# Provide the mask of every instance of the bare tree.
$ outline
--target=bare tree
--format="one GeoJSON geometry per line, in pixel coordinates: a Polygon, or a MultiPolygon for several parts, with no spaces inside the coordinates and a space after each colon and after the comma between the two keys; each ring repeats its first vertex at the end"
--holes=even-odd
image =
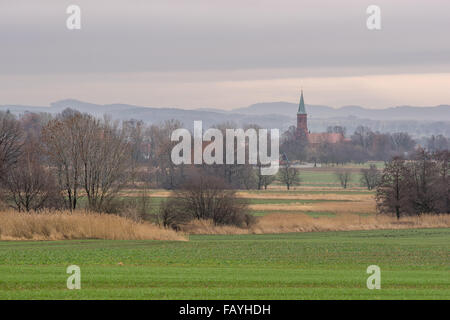
{"type": "Polygon", "coordinates": [[[338,180],[343,188],[346,189],[350,180],[351,180],[352,174],[350,170],[346,169],[339,169],[335,171],[335,174],[338,180]]]}
{"type": "Polygon", "coordinates": [[[380,183],[377,187],[377,197],[376,195],[377,206],[380,213],[395,213],[398,219],[403,215],[417,215],[433,213],[449,213],[449,207],[450,185],[448,177],[448,161],[449,157],[448,152],[433,154],[428,153],[420,148],[413,159],[407,162],[399,158],[395,158],[385,165],[380,183]]]}
{"type": "Polygon", "coordinates": [[[327,129],[327,133],[335,133],[342,134],[344,137],[346,133],[346,128],[342,126],[338,125],[334,125],[336,126],[328,126],[327,129]]]}
{"type": "MultiPolygon", "coordinates": [[[[226,164],[226,143],[225,138],[227,129],[236,129],[237,125],[235,123],[227,122],[218,125],[214,127],[222,132],[223,138],[223,164],[205,165],[202,166],[204,171],[211,175],[216,175],[222,177],[226,182],[230,186],[237,189],[256,189],[258,186],[258,174],[255,170],[254,165],[249,163],[250,151],[249,144],[249,140],[245,138],[245,164],[237,164],[237,157],[238,141],[236,137],[234,137],[234,160],[232,164],[226,164]]],[[[252,124],[250,125],[245,125],[243,129],[244,131],[251,130],[258,130],[260,126],[252,124]]],[[[256,144],[260,144],[258,140],[256,144]]]]}
{"type": "Polygon", "coordinates": [[[3,184],[5,189],[6,199],[11,206],[19,211],[37,211],[46,208],[59,208],[62,200],[61,195],[52,174],[42,163],[40,156],[40,150],[36,141],[28,141],[24,146],[23,151],[16,164],[11,167],[3,177],[3,184]]]}
{"type": "Polygon", "coordinates": [[[377,208],[380,213],[394,213],[398,220],[404,214],[411,214],[413,211],[413,205],[411,201],[411,194],[413,190],[411,182],[411,174],[404,160],[400,158],[395,158],[391,161],[386,163],[381,178],[380,182],[377,187],[376,198],[377,208]]]}
{"type": "Polygon", "coordinates": [[[88,117],[72,110],[66,109],[59,117],[52,120],[42,129],[42,137],[46,153],[52,164],[56,167],[57,173],[57,181],[61,188],[66,194],[65,200],[67,208],[71,210],[76,209],[79,196],[79,191],[81,180],[81,160],[80,143],[84,142],[83,136],[87,135],[83,125],[88,117]]]}
{"type": "Polygon", "coordinates": [[[287,188],[287,190],[290,190],[290,187],[295,185],[299,185],[300,183],[299,170],[296,168],[292,167],[290,163],[286,163],[285,165],[281,166],[280,166],[278,175],[278,179],[279,179],[281,183],[285,184],[287,188]]]}
{"type": "Polygon", "coordinates": [[[258,190],[260,190],[264,187],[265,190],[267,190],[267,187],[276,179],[276,175],[263,175],[262,172],[263,165],[259,162],[258,161],[257,170],[257,186],[258,190]]]}
{"type": "Polygon", "coordinates": [[[169,120],[160,125],[154,125],[150,128],[151,142],[151,155],[150,164],[156,167],[154,177],[158,185],[166,189],[174,189],[178,187],[183,183],[185,178],[184,171],[184,165],[175,165],[171,160],[171,152],[176,143],[171,141],[171,133],[175,130],[182,127],[182,123],[176,120],[169,120]]]}
{"type": "Polygon", "coordinates": [[[94,210],[101,210],[102,206],[114,195],[123,184],[124,178],[127,172],[127,165],[130,153],[123,130],[118,128],[118,123],[111,123],[107,118],[102,122],[87,114],[83,114],[66,109],[59,117],[49,122],[43,129],[42,135],[45,148],[50,160],[57,169],[57,180],[62,190],[65,190],[67,207],[72,210],[76,209],[78,200],[80,196],[80,189],[83,189],[88,199],[89,207],[94,210]]]}
{"type": "Polygon", "coordinates": [[[413,149],[416,143],[415,142],[410,136],[408,133],[404,132],[397,132],[392,134],[391,133],[392,145],[395,153],[398,154],[402,154],[409,151],[413,149]]]}
{"type": "Polygon", "coordinates": [[[361,146],[364,151],[368,152],[372,143],[374,135],[373,131],[369,128],[364,126],[358,126],[351,138],[354,144],[361,146]]]}
{"type": "Polygon", "coordinates": [[[414,209],[417,214],[437,212],[438,211],[436,206],[440,191],[439,180],[439,172],[438,163],[433,159],[431,154],[420,148],[416,153],[416,154],[413,160],[408,163],[408,167],[410,172],[410,177],[413,188],[411,195],[411,201],[414,205],[414,209]]]}
{"type": "Polygon", "coordinates": [[[98,123],[95,119],[91,119],[85,124],[86,134],[86,139],[82,141],[80,148],[82,169],[83,185],[85,191],[88,199],[89,208],[98,211],[102,211],[104,205],[114,197],[127,180],[129,171],[127,169],[131,162],[130,151],[130,147],[125,136],[124,130],[119,128],[117,123],[111,123],[106,118],[103,123],[98,123]]]}
{"type": "Polygon", "coordinates": [[[145,132],[146,127],[143,121],[133,119],[122,122],[122,127],[125,133],[125,137],[130,147],[131,158],[129,171],[131,172],[129,176],[131,184],[135,185],[136,180],[138,173],[139,165],[145,162],[146,158],[146,151],[148,144],[145,140],[145,132]]]}
{"type": "Polygon", "coordinates": [[[10,168],[16,164],[21,153],[21,149],[22,141],[23,136],[20,124],[11,114],[1,112],[0,115],[0,177],[4,175],[10,168]]]}
{"type": "Polygon", "coordinates": [[[438,178],[436,179],[437,189],[437,202],[436,206],[439,213],[450,213],[450,180],[449,176],[450,168],[450,151],[446,150],[444,151],[440,151],[434,154],[434,159],[436,160],[438,167],[438,178]]]}
{"type": "Polygon", "coordinates": [[[255,169],[253,165],[245,164],[244,165],[240,165],[236,166],[237,171],[234,178],[235,181],[234,186],[248,190],[252,189],[256,189],[258,184],[258,178],[256,174],[255,169]]]}
{"type": "Polygon", "coordinates": [[[450,139],[449,139],[442,135],[432,135],[430,138],[426,139],[426,143],[428,151],[431,152],[436,152],[440,151],[449,150],[450,148],[450,139]]]}
{"type": "Polygon", "coordinates": [[[294,159],[302,161],[306,160],[308,155],[308,140],[306,136],[299,136],[297,130],[296,126],[290,126],[287,131],[284,132],[282,136],[280,148],[280,152],[286,154],[289,159],[294,159]]]}
{"type": "Polygon", "coordinates": [[[380,173],[374,164],[371,164],[369,168],[365,168],[361,169],[361,183],[365,186],[370,190],[374,189],[378,184],[380,180],[380,173]]]}

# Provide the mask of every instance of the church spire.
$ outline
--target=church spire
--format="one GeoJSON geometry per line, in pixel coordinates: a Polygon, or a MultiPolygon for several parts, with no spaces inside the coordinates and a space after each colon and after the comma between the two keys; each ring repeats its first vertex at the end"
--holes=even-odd
{"type": "Polygon", "coordinates": [[[299,106],[297,114],[306,114],[306,111],[304,101],[303,94],[303,90],[301,90],[301,95],[300,99],[299,106]]]}

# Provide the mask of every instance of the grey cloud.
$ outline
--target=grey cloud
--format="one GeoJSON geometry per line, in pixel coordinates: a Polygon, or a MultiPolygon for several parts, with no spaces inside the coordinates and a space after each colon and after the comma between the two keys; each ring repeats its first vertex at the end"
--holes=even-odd
{"type": "Polygon", "coordinates": [[[377,1],[382,10],[382,31],[368,31],[365,27],[365,9],[370,3],[363,1],[261,1],[129,1],[76,1],[82,7],[82,31],[69,31],[65,29],[65,9],[70,1],[40,1],[2,0],[0,6],[0,40],[2,47],[0,54],[0,69],[3,74],[30,74],[100,72],[190,71],[317,67],[342,68],[348,67],[359,68],[361,73],[371,72],[377,67],[399,67],[408,65],[433,66],[441,64],[443,69],[449,72],[450,56],[450,43],[447,39],[450,28],[450,3],[446,1],[377,1]]]}

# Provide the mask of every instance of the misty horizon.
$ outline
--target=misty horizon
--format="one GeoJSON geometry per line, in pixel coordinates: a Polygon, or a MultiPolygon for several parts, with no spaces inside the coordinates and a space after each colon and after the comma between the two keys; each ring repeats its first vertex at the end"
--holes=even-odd
{"type": "Polygon", "coordinates": [[[0,2],[0,39],[3,45],[0,54],[0,104],[45,105],[71,97],[97,103],[122,103],[159,107],[236,109],[260,102],[279,101],[297,102],[300,88],[304,89],[309,104],[333,106],[359,105],[372,109],[406,105],[432,106],[450,103],[450,46],[446,32],[450,27],[447,13],[450,9],[449,1],[377,1],[381,10],[382,30],[368,30],[366,24],[368,3],[351,0],[337,2],[328,0],[312,1],[237,1],[217,2],[194,0],[187,3],[176,1],[95,1],[80,0],[76,3],[81,9],[81,30],[67,30],[66,25],[68,3],[54,0],[34,2],[22,0],[0,2]]]}
{"type": "MultiPolygon", "coordinates": [[[[62,103],[84,103],[102,106],[123,105],[141,108],[179,109],[186,110],[214,110],[230,112],[236,111],[264,104],[274,104],[278,103],[285,104],[298,104],[298,101],[257,101],[248,105],[232,108],[222,108],[215,106],[164,106],[155,104],[143,105],[127,103],[126,101],[98,102],[96,101],[87,101],[76,98],[70,97],[68,98],[52,101],[46,105],[11,103],[0,103],[0,108],[4,108],[9,106],[39,108],[52,108],[52,105],[62,103]]],[[[308,101],[305,106],[314,107],[326,107],[338,110],[344,108],[354,107],[361,108],[368,110],[385,110],[406,107],[417,108],[421,108],[445,107],[450,106],[450,103],[442,103],[434,105],[414,105],[402,104],[391,106],[387,106],[380,108],[372,108],[362,105],[354,104],[342,105],[338,106],[332,105],[327,105],[312,103],[308,101]]]]}

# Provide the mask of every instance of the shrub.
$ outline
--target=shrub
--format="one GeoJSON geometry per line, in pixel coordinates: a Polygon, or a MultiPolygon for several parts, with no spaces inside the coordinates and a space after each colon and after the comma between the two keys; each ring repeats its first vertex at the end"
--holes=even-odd
{"type": "Polygon", "coordinates": [[[147,212],[150,198],[144,193],[138,198],[126,198],[122,199],[114,198],[109,199],[103,204],[104,212],[105,213],[118,215],[137,222],[148,220],[148,216],[147,212]]]}
{"type": "Polygon", "coordinates": [[[231,225],[241,227],[249,226],[252,222],[252,218],[247,215],[248,204],[242,199],[236,199],[236,191],[229,188],[222,178],[207,175],[197,176],[189,177],[179,190],[174,191],[172,198],[162,205],[160,210],[159,217],[163,225],[168,226],[175,227],[188,222],[193,219],[202,220],[210,220],[216,225],[231,225]]]}

